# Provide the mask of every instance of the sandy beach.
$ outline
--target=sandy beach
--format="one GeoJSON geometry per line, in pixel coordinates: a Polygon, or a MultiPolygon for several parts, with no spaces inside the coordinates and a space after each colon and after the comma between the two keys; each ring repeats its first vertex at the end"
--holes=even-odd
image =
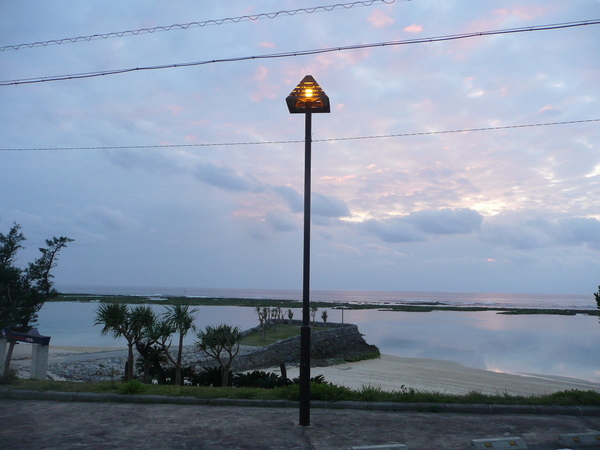
{"type": "MultiPolygon", "coordinates": [[[[470,368],[456,362],[431,359],[400,357],[383,355],[379,359],[362,361],[325,367],[312,367],[311,376],[324,375],[326,381],[354,389],[365,387],[372,387],[388,391],[399,391],[404,388],[422,391],[431,391],[455,394],[464,394],[474,391],[490,394],[537,395],[572,389],[600,391],[600,383],[582,379],[534,374],[510,374],[470,368]]],[[[49,364],[72,360],[99,360],[117,355],[126,356],[126,350],[115,348],[50,346],[49,364]]],[[[22,376],[26,376],[30,363],[30,345],[18,345],[15,349],[11,366],[19,371],[22,376]]],[[[288,367],[288,378],[298,377],[298,367],[288,367]]],[[[279,368],[266,368],[267,371],[279,372],[279,368]]]]}

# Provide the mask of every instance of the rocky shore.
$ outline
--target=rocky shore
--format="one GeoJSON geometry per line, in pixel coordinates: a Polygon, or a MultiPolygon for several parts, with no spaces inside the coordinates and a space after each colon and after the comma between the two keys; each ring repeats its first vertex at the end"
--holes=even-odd
{"type": "MultiPolygon", "coordinates": [[[[47,371],[48,378],[52,380],[85,381],[103,381],[120,379],[124,375],[127,356],[127,349],[105,349],[56,347],[50,346],[50,354],[47,371]]],[[[376,346],[370,345],[364,340],[355,324],[328,324],[314,327],[311,337],[311,362],[315,365],[324,366],[349,360],[357,360],[369,356],[379,355],[379,350],[376,346]]],[[[264,347],[242,346],[232,366],[233,371],[244,371],[276,367],[282,363],[291,368],[299,365],[300,345],[300,336],[295,336],[264,347]]],[[[182,362],[184,367],[192,367],[196,373],[204,367],[217,366],[215,361],[193,346],[184,346],[182,362]]],[[[29,378],[30,352],[30,345],[17,345],[11,366],[20,378],[29,378]]],[[[172,355],[176,355],[177,349],[171,348],[172,355]]]]}

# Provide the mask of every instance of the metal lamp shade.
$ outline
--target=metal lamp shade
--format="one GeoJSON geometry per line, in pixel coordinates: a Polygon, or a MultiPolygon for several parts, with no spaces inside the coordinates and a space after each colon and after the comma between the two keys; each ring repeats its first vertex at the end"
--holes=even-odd
{"type": "Polygon", "coordinates": [[[330,113],[330,104],[329,99],[323,90],[311,75],[307,75],[303,79],[290,94],[286,99],[286,102],[290,113],[330,113]]]}

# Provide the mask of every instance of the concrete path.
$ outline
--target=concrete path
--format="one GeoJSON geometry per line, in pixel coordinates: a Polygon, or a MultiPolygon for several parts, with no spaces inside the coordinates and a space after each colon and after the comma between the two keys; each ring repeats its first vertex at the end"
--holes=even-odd
{"type": "Polygon", "coordinates": [[[562,433],[587,433],[600,430],[600,416],[547,415],[539,414],[493,414],[378,411],[347,409],[311,409],[311,426],[301,428],[298,424],[298,412],[296,408],[122,403],[72,402],[36,400],[4,400],[0,401],[0,448],[15,449],[181,449],[348,449],[354,446],[377,445],[396,443],[406,444],[409,449],[469,449],[471,439],[498,437],[521,437],[530,449],[554,449],[565,448],[558,443],[558,435],[562,433]]]}

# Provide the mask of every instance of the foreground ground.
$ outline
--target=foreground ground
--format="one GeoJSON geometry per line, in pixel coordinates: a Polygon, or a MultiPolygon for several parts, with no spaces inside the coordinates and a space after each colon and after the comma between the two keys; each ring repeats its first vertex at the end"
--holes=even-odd
{"type": "Polygon", "coordinates": [[[471,439],[506,437],[521,437],[530,449],[553,449],[564,448],[557,439],[560,433],[587,433],[600,430],[600,417],[584,417],[561,415],[533,415],[432,413],[312,409],[311,414],[311,426],[303,427],[298,426],[298,411],[293,408],[270,408],[185,405],[99,403],[74,403],[21,400],[0,400],[0,440],[2,448],[37,449],[93,448],[98,449],[120,448],[137,449],[159,448],[222,449],[347,449],[358,445],[406,444],[410,450],[421,449],[469,449],[471,439]]]}

